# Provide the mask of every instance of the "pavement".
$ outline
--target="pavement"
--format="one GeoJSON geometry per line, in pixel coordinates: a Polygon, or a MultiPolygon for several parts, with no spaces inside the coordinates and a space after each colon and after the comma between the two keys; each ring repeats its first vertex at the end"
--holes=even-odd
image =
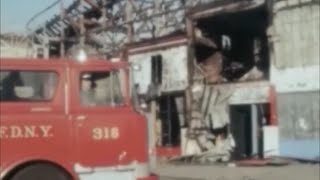
{"type": "Polygon", "coordinates": [[[155,168],[154,172],[160,176],[160,180],[320,180],[320,165],[298,164],[279,167],[229,167],[225,166],[205,165],[182,165],[164,164],[160,164],[155,168]]]}

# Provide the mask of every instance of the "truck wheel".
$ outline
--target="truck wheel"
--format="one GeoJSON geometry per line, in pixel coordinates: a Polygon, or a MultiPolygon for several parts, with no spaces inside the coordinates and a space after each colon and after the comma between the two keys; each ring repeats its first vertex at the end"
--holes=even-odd
{"type": "Polygon", "coordinates": [[[70,180],[71,178],[64,172],[58,168],[52,165],[42,164],[35,164],[37,165],[32,165],[24,168],[20,170],[15,174],[8,180],[70,180]]]}

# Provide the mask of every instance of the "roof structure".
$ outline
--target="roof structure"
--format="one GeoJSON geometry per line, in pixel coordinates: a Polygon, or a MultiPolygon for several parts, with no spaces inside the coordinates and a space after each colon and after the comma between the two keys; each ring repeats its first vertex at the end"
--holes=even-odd
{"type": "Polygon", "coordinates": [[[139,42],[146,39],[150,39],[164,36],[181,31],[185,31],[185,19],[188,11],[192,8],[199,5],[222,0],[75,0],[68,8],[61,8],[61,12],[48,21],[41,27],[35,30],[36,43],[41,43],[48,41],[63,42],[67,44],[90,44],[99,48],[101,53],[108,54],[113,54],[120,51],[124,44],[134,42],[139,42]]]}

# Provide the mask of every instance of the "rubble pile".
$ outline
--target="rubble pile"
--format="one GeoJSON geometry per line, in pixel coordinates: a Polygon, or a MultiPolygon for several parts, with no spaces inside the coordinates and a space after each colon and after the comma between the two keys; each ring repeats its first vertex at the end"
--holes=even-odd
{"type": "Polygon", "coordinates": [[[228,91],[211,86],[198,84],[194,86],[193,97],[192,112],[191,114],[192,118],[187,131],[185,134],[186,141],[183,147],[185,152],[183,157],[179,158],[186,158],[199,163],[226,162],[230,160],[232,151],[235,146],[235,143],[229,129],[230,121],[228,107],[228,101],[233,92],[232,89],[228,91]]]}

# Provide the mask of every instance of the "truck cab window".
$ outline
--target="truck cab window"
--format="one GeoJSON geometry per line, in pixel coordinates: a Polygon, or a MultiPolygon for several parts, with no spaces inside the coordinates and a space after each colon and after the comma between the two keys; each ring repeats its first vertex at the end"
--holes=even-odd
{"type": "Polygon", "coordinates": [[[86,106],[110,106],[121,105],[123,102],[123,98],[121,90],[120,82],[119,73],[118,71],[114,71],[110,72],[84,72],[80,74],[80,101],[81,105],[86,106]]]}
{"type": "Polygon", "coordinates": [[[53,72],[48,72],[40,71],[42,72],[32,71],[7,70],[0,70],[0,102],[14,102],[37,101],[50,101],[53,97],[57,81],[57,74],[53,72]]]}

